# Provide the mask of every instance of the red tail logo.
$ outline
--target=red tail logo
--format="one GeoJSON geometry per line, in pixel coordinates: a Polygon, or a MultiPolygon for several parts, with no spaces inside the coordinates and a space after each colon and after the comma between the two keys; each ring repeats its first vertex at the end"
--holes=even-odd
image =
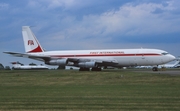
{"type": "Polygon", "coordinates": [[[34,44],[33,40],[28,40],[28,45],[34,45],[34,44]]]}

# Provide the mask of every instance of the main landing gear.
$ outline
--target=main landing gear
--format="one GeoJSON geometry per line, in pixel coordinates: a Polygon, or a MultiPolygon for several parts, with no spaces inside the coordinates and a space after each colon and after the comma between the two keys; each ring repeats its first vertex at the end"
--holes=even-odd
{"type": "MultiPolygon", "coordinates": [[[[78,70],[81,71],[90,71],[90,69],[91,68],[84,68],[82,67],[78,70]]],[[[95,67],[91,69],[91,71],[101,71],[101,68],[100,68],[95,67]]]]}

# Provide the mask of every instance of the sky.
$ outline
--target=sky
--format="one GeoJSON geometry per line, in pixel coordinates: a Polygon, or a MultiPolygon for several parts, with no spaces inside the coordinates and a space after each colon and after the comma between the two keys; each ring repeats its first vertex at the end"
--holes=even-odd
{"type": "Polygon", "coordinates": [[[166,51],[176,56],[180,56],[180,6],[180,0],[0,0],[0,62],[5,66],[11,66],[10,62],[18,61],[25,64],[33,63],[42,64],[44,63],[33,60],[25,58],[14,57],[3,53],[5,51],[21,52],[24,53],[25,51],[22,36],[22,26],[31,26],[31,28],[34,33],[44,49],[49,50],[59,50],[104,49],[116,49],[139,48],[150,48],[161,49],[166,51]]]}

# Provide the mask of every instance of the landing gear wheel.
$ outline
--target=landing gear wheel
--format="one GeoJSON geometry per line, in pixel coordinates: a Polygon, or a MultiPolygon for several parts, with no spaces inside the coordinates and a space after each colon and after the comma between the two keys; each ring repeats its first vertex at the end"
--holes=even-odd
{"type": "Polygon", "coordinates": [[[158,71],[158,68],[157,67],[153,67],[152,70],[154,71],[158,71]]]}

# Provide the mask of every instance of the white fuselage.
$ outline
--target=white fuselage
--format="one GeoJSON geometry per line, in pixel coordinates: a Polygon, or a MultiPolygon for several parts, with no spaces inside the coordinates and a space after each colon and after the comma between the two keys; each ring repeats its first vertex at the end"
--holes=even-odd
{"type": "Polygon", "coordinates": [[[175,59],[175,58],[173,55],[169,54],[165,51],[156,49],[111,49],[107,50],[81,50],[63,51],[51,51],[36,53],[28,53],[32,55],[45,56],[49,56],[54,59],[73,58],[85,60],[87,59],[93,61],[111,61],[119,64],[115,65],[120,67],[125,66],[134,66],[147,65],[151,65],[151,66],[155,65],[159,65],[167,63],[175,59]]]}

